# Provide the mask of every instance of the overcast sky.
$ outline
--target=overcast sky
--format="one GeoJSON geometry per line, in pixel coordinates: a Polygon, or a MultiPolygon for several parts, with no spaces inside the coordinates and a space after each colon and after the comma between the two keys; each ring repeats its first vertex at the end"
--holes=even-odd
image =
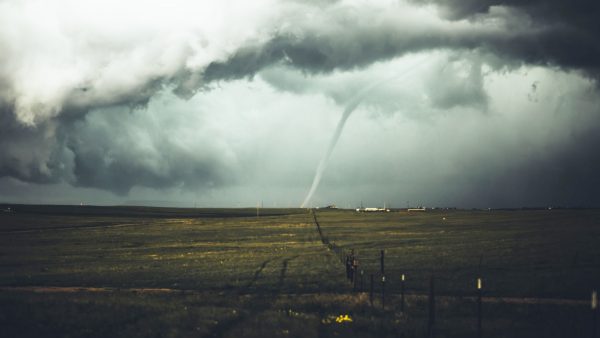
{"type": "Polygon", "coordinates": [[[533,0],[279,1],[234,1],[0,0],[0,202],[173,205],[178,206],[299,206],[308,194],[317,166],[327,150],[343,112],[355,106],[330,157],[310,205],[367,206],[449,206],[464,207],[587,206],[600,207],[600,3],[596,1],[533,0]]]}

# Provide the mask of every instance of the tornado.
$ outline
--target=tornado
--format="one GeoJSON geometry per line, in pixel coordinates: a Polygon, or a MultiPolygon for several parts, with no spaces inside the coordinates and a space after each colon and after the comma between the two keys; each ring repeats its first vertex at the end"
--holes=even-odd
{"type": "Polygon", "coordinates": [[[312,184],[308,193],[300,207],[305,208],[309,203],[318,187],[324,172],[326,168],[332,153],[340,137],[348,119],[355,110],[360,104],[370,93],[374,89],[390,81],[399,79],[418,67],[423,64],[428,58],[423,58],[407,69],[391,77],[375,82],[361,90],[346,106],[325,152],[318,165],[312,184]]]}
{"type": "Polygon", "coordinates": [[[324,171],[332,153],[340,137],[346,122],[352,113],[360,103],[362,100],[362,96],[361,98],[355,99],[347,106],[342,115],[336,127],[335,131],[323,157],[321,159],[318,165],[312,184],[308,193],[301,206],[302,209],[309,203],[321,180],[324,171]]]}

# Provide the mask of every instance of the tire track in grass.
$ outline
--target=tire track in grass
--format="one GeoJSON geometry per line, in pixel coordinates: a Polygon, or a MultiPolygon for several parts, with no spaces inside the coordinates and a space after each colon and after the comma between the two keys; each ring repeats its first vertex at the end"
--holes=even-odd
{"type": "MultiPolygon", "coordinates": [[[[283,259],[282,266],[278,279],[277,287],[278,291],[272,293],[262,294],[258,298],[253,300],[250,307],[243,307],[238,316],[230,320],[217,324],[209,336],[212,337],[223,337],[229,332],[246,319],[252,316],[257,316],[261,313],[273,308],[273,304],[279,294],[282,294],[284,283],[289,265],[290,261],[300,256],[298,255],[283,259]],[[246,315],[244,310],[249,311],[246,315]]],[[[314,210],[311,210],[312,219],[316,227],[321,243],[336,254],[340,254],[342,249],[334,243],[330,242],[328,238],[324,235],[322,231],[314,210]]],[[[309,241],[313,240],[305,239],[309,241]]]]}
{"type": "MultiPolygon", "coordinates": [[[[277,289],[272,292],[256,292],[252,295],[256,296],[250,300],[249,304],[241,304],[237,312],[237,316],[233,318],[219,322],[213,327],[211,331],[206,337],[224,337],[239,325],[249,318],[260,314],[273,308],[273,303],[282,292],[283,285],[290,261],[300,256],[298,255],[290,257],[283,258],[281,269],[278,278],[277,289]]],[[[244,288],[232,291],[228,296],[239,297],[245,292],[249,294],[249,288],[254,285],[266,267],[274,259],[268,259],[261,264],[259,268],[255,271],[254,276],[250,283],[244,288]]],[[[306,241],[313,241],[307,238],[306,241]]]]}
{"type": "Polygon", "coordinates": [[[293,257],[284,259],[282,263],[282,269],[281,267],[280,274],[278,280],[278,289],[281,291],[283,287],[283,284],[288,267],[289,262],[294,259],[300,256],[298,255],[294,256],[293,257]]]}
{"type": "MultiPolygon", "coordinates": [[[[213,327],[211,331],[206,337],[215,337],[220,338],[226,336],[227,333],[236,327],[245,320],[252,316],[255,316],[272,308],[274,302],[281,291],[287,270],[289,261],[299,256],[285,258],[282,262],[282,268],[279,275],[277,287],[278,291],[261,293],[259,292],[254,292],[255,297],[251,300],[249,305],[240,304],[240,309],[237,311],[238,315],[231,319],[219,322],[213,327]]],[[[228,296],[231,297],[238,297],[243,295],[245,291],[249,291],[248,288],[252,283],[244,288],[232,291],[228,296]]],[[[256,279],[271,260],[267,260],[261,264],[255,273],[256,279]]]]}
{"type": "Polygon", "coordinates": [[[252,278],[249,283],[244,287],[247,289],[248,289],[254,286],[254,285],[260,276],[262,272],[265,268],[272,260],[273,259],[268,259],[263,262],[255,272],[252,278]]]}

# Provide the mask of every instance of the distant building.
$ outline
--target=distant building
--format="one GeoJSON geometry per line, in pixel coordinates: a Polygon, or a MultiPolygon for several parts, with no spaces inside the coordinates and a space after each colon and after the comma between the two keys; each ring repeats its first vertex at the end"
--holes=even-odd
{"type": "Polygon", "coordinates": [[[365,208],[357,208],[356,211],[359,212],[390,212],[390,209],[385,208],[367,207],[365,208]]]}

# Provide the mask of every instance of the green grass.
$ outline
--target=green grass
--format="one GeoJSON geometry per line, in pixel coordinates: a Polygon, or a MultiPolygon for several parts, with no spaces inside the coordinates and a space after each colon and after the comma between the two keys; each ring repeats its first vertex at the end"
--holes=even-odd
{"type": "Polygon", "coordinates": [[[320,243],[316,231],[305,214],[293,214],[284,216],[201,218],[128,218],[45,216],[25,227],[36,231],[14,232],[20,214],[14,213],[10,228],[3,235],[3,246],[0,253],[3,285],[34,285],[132,287],[163,287],[189,289],[204,289],[243,288],[276,291],[288,288],[301,292],[336,289],[338,284],[328,285],[341,274],[335,262],[320,243]],[[42,223],[56,224],[62,219],[63,229],[47,229],[42,223]],[[318,271],[310,267],[319,267],[318,271]]]}
{"type": "Polygon", "coordinates": [[[391,290],[397,290],[400,274],[405,273],[411,289],[426,291],[430,275],[435,275],[441,292],[449,294],[472,294],[477,276],[484,278],[486,294],[500,296],[516,296],[584,298],[589,296],[591,289],[600,287],[600,245],[600,212],[593,210],[532,210],[528,211],[436,211],[424,213],[378,213],[374,214],[343,212],[320,212],[318,218],[323,231],[330,240],[347,249],[355,249],[365,273],[379,273],[380,250],[385,250],[385,269],[391,290]]]}
{"type": "MultiPolygon", "coordinates": [[[[375,306],[371,308],[367,294],[352,292],[339,256],[322,244],[311,215],[306,210],[294,209],[261,210],[261,217],[255,217],[256,209],[180,209],[123,207],[119,208],[51,206],[12,206],[17,212],[0,214],[0,287],[5,287],[0,293],[0,336],[13,337],[108,337],[252,336],[311,337],[324,336],[367,337],[424,336],[426,332],[428,279],[434,273],[436,280],[438,337],[462,337],[475,336],[475,304],[473,298],[475,277],[483,276],[485,296],[588,299],[591,289],[600,286],[600,250],[597,244],[600,233],[600,212],[595,210],[481,211],[436,211],[424,213],[360,213],[337,210],[316,212],[324,235],[346,250],[355,249],[366,275],[374,273],[379,281],[379,250],[386,250],[387,310],[381,310],[379,282],[375,286],[375,306]],[[101,291],[35,292],[5,288],[25,286],[100,287],[109,288],[101,291]],[[399,311],[399,275],[406,273],[408,294],[405,314],[399,311]],[[177,292],[139,292],[131,288],[169,288],[177,292]],[[337,324],[334,319],[339,314],[349,314],[354,322],[337,324]]],[[[589,335],[591,313],[585,304],[521,304],[495,302],[483,304],[485,337],[572,337],[589,335]]]]}

